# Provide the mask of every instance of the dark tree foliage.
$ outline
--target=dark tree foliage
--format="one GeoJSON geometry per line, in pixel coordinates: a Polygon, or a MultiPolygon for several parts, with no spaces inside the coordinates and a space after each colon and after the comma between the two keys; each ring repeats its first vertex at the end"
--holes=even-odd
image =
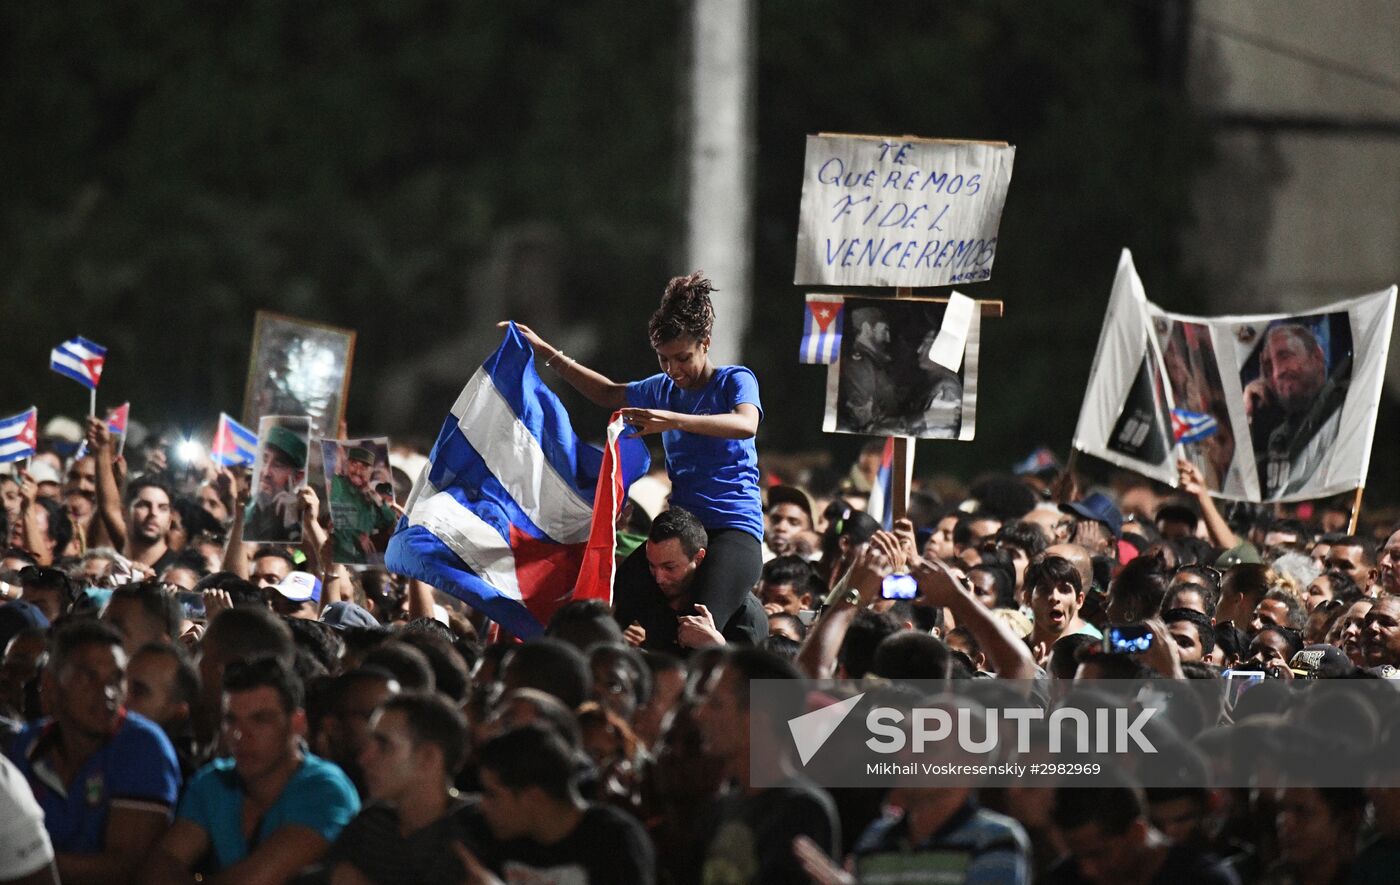
{"type": "MultiPolygon", "coordinates": [[[[48,348],[78,330],[112,348],[103,401],[133,400],[141,419],[177,421],[207,433],[218,410],[239,411],[254,309],[265,308],[359,329],[350,410],[352,428],[430,435],[457,389],[490,347],[462,348],[459,369],[419,396],[412,419],[384,426],[377,383],[431,346],[475,333],[502,313],[592,327],[594,364],[622,379],[651,372],[643,323],[681,254],[686,6],[676,3],[401,0],[397,2],[72,2],[8,5],[0,17],[0,298],[9,332],[0,413],[36,402],[47,413],[84,409],[85,394],[45,369],[48,348]],[[501,258],[503,240],[526,244],[501,258]]],[[[791,284],[804,134],[825,131],[1007,139],[1019,148],[992,282],[965,287],[973,297],[1005,299],[1008,317],[985,325],[977,444],[938,447],[940,470],[1008,462],[1041,442],[1067,447],[1120,247],[1131,247],[1152,295],[1175,310],[1201,307],[1181,266],[1177,233],[1191,222],[1190,187],[1206,147],[1179,87],[1155,6],[1100,0],[851,3],[840,0],[769,0],[758,3],[756,276],[747,360],[760,373],[767,409],[762,444],[781,449],[827,445],[850,455],[861,440],[821,437],[823,370],[795,365],[802,293],[791,284]]]]}

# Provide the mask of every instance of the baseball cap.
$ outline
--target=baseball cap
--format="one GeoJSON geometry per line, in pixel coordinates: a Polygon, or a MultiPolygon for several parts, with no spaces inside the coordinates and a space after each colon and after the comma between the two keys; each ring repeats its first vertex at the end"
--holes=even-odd
{"type": "Polygon", "coordinates": [[[283,426],[277,425],[269,428],[266,439],[266,444],[283,452],[294,464],[299,469],[304,469],[306,465],[307,453],[307,443],[302,437],[292,430],[283,426]]]}
{"type": "Polygon", "coordinates": [[[371,613],[362,607],[352,602],[344,601],[338,601],[327,605],[321,614],[320,620],[335,629],[341,631],[351,628],[376,628],[381,626],[371,613]]]}
{"type": "Polygon", "coordinates": [[[774,506],[781,503],[789,503],[797,506],[807,515],[810,525],[814,527],[816,523],[810,496],[803,490],[795,486],[785,485],[776,485],[767,489],[767,500],[765,510],[770,509],[774,506]]]}
{"type": "Polygon", "coordinates": [[[28,601],[17,599],[0,606],[0,648],[7,644],[11,638],[23,631],[32,627],[46,629],[51,625],[42,611],[28,601]]]}
{"type": "Polygon", "coordinates": [[[1289,667],[1296,676],[1306,678],[1339,678],[1347,676],[1353,672],[1355,668],[1345,653],[1335,646],[1320,643],[1309,645],[1296,653],[1289,662],[1289,667]]]}
{"type": "Polygon", "coordinates": [[[1121,536],[1123,520],[1121,512],[1105,494],[1095,492],[1078,501],[1062,504],[1061,510],[1085,519],[1104,523],[1115,537],[1121,536]]]}
{"type": "Polygon", "coordinates": [[[368,465],[373,466],[376,460],[374,454],[370,449],[359,446],[349,447],[346,453],[347,460],[360,462],[368,465]]]}
{"type": "Polygon", "coordinates": [[[296,602],[314,601],[319,603],[321,594],[321,581],[308,572],[293,571],[288,574],[275,588],[283,597],[296,602]]]}
{"type": "Polygon", "coordinates": [[[45,460],[32,460],[25,470],[37,484],[49,483],[60,484],[62,480],[57,469],[52,464],[45,460]]]}

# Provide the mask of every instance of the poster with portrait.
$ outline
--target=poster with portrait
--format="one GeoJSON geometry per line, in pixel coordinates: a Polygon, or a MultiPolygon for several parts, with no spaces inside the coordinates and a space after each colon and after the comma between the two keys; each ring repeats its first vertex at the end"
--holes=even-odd
{"type": "Polygon", "coordinates": [[[336,563],[351,565],[383,565],[385,551],[397,519],[392,506],[394,499],[393,481],[389,463],[389,438],[378,437],[352,440],[324,439],[320,441],[324,468],[325,496],[332,525],[333,559],[336,563]]]}
{"type": "Polygon", "coordinates": [[[264,416],[259,421],[258,439],[252,481],[252,495],[244,514],[244,542],[249,543],[294,544],[302,541],[302,533],[298,492],[307,485],[307,470],[310,451],[311,422],[308,416],[264,416]]]}
{"type": "Polygon", "coordinates": [[[348,392],[356,333],[352,330],[311,322],[266,311],[259,311],[256,315],[242,418],[242,423],[250,427],[264,415],[304,415],[309,417],[314,437],[333,437],[338,435],[348,392]]]}
{"type": "Polygon", "coordinates": [[[828,370],[827,397],[823,429],[828,432],[935,439],[970,440],[974,438],[981,313],[974,309],[966,319],[966,342],[961,364],[955,372],[931,357],[949,306],[939,301],[920,299],[882,299],[845,297],[840,355],[828,370]]]}
{"type": "Polygon", "coordinates": [[[1212,495],[1236,501],[1275,502],[1315,499],[1351,490],[1365,482],[1395,306],[1395,288],[1294,315],[1199,317],[1168,313],[1147,300],[1129,253],[1124,250],[1075,436],[1075,448],[1175,486],[1178,457],[1198,466],[1212,495]]]}

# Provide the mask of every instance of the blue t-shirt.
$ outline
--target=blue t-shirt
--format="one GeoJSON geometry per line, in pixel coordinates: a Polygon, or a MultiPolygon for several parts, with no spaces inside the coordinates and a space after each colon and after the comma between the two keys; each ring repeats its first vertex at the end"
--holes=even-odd
{"type": "Polygon", "coordinates": [[[123,711],[110,738],[84,762],[73,781],[65,786],[48,759],[57,738],[56,727],[49,719],[29,725],[17,735],[7,754],[24,775],[44,813],[44,822],[56,853],[92,854],[103,851],[110,808],[119,806],[164,812],[168,818],[177,798],[181,777],[173,745],[159,726],[136,713],[123,711]]]}
{"type": "MultiPolygon", "coordinates": [[[[668,473],[672,483],[671,504],[693,512],[707,529],[738,528],[762,540],[764,528],[755,439],[727,439],[669,430],[662,434],[668,473]]],[[[699,391],[685,391],[663,373],[627,385],[626,398],[629,406],[697,415],[720,415],[732,413],[741,402],[754,405],[763,419],[757,381],[752,371],[742,366],[717,367],[709,383],[699,391]]]]}
{"type": "Polygon", "coordinates": [[[354,786],[338,766],[310,753],[304,753],[303,763],[293,775],[277,800],[266,812],[251,843],[243,837],[242,810],[244,792],[232,758],[217,758],[194,775],[180,803],[177,817],[194,823],[204,829],[211,843],[215,871],[225,869],[247,857],[261,843],[282,827],[292,825],[308,827],[333,844],[343,827],[359,812],[360,802],[354,786]]]}

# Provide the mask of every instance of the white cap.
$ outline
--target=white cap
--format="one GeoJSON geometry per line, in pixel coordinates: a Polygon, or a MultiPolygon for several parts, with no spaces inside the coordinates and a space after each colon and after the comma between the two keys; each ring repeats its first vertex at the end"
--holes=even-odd
{"type": "Polygon", "coordinates": [[[313,601],[319,602],[321,593],[321,581],[308,572],[293,571],[288,574],[275,588],[281,595],[289,600],[298,602],[313,601]]]}

